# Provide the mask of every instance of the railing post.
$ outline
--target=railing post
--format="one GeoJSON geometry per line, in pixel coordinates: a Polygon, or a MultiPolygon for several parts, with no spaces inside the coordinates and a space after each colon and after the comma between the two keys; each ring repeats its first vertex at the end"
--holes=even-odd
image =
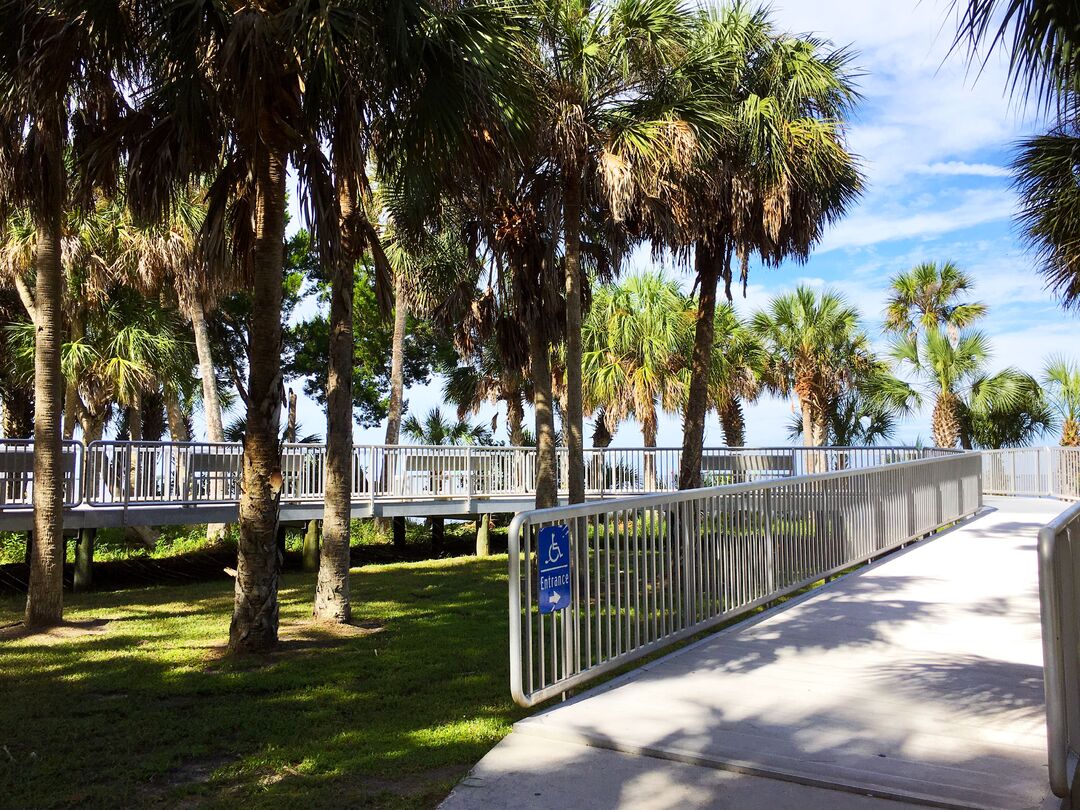
{"type": "Polygon", "coordinates": [[[682,592],[683,604],[683,629],[690,627],[693,623],[692,609],[693,601],[693,566],[691,558],[692,546],[690,531],[689,502],[684,501],[679,504],[678,512],[682,538],[683,574],[682,592]]]}
{"type": "Polygon", "coordinates": [[[763,512],[764,516],[766,567],[766,583],[768,592],[774,592],[776,579],[775,572],[775,554],[773,545],[771,489],[765,488],[764,496],[763,512]]]}
{"type": "MultiPolygon", "coordinates": [[[[376,447],[372,446],[370,449],[370,461],[371,461],[368,478],[369,500],[371,507],[373,513],[376,496],[377,478],[375,474],[376,464],[376,447]]],[[[387,473],[387,455],[383,447],[382,470],[379,479],[384,479],[391,481],[387,473]]]]}
{"type": "Polygon", "coordinates": [[[129,442],[124,445],[123,462],[123,480],[124,484],[123,491],[123,503],[126,510],[130,500],[131,476],[132,476],[131,463],[131,443],[129,442]]]}
{"type": "Polygon", "coordinates": [[[600,448],[598,452],[599,459],[598,463],[599,473],[599,479],[598,488],[599,496],[602,500],[605,495],[606,472],[605,461],[605,452],[604,448],[600,448]]]}
{"type": "Polygon", "coordinates": [[[473,497],[475,491],[473,461],[472,450],[471,446],[466,446],[465,453],[465,464],[467,484],[467,496],[470,501],[473,497]]]}

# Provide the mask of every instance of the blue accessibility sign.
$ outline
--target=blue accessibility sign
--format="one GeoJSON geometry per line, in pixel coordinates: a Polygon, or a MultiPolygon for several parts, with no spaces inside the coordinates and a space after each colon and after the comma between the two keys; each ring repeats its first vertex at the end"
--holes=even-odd
{"type": "Polygon", "coordinates": [[[539,583],[538,603],[540,613],[544,614],[566,609],[571,603],[571,579],[569,549],[569,531],[566,525],[541,528],[538,541],[538,561],[539,583]]]}

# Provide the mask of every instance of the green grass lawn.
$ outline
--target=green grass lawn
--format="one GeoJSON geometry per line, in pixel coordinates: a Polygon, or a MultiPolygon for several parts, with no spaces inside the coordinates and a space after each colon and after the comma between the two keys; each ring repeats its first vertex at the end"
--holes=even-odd
{"type": "MultiPolygon", "coordinates": [[[[266,659],[231,660],[221,657],[233,603],[229,582],[67,596],[67,618],[75,625],[52,637],[0,638],[0,805],[17,807],[122,806],[369,807],[433,807],[523,713],[509,700],[507,659],[506,557],[461,558],[354,569],[352,582],[356,627],[337,634],[309,623],[314,576],[290,573],[281,579],[281,649],[266,659]]],[[[0,599],[0,626],[21,619],[22,598],[0,599]]]]}

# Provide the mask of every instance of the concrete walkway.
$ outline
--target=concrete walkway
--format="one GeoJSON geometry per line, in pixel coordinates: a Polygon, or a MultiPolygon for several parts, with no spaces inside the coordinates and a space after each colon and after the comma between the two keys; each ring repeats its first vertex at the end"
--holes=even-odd
{"type": "Polygon", "coordinates": [[[992,498],[985,513],[952,530],[815,591],[801,599],[718,634],[515,725],[514,733],[485,757],[445,802],[444,808],[769,808],[890,809],[925,806],[1009,810],[1058,807],[1048,789],[1035,543],[1038,529],[1067,505],[1050,501],[992,498]]]}

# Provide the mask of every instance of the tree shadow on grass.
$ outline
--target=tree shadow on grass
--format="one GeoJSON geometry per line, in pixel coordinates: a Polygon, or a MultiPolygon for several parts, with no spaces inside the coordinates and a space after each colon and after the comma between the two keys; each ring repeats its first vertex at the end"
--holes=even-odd
{"type": "Polygon", "coordinates": [[[107,633],[47,646],[28,639],[0,650],[0,739],[12,756],[0,755],[0,790],[13,807],[154,805],[185,802],[200,806],[321,806],[344,802],[366,806],[429,807],[523,714],[511,705],[507,691],[505,559],[404,565],[353,574],[356,630],[332,631],[310,623],[311,576],[285,575],[282,584],[283,649],[259,660],[226,659],[209,668],[213,648],[225,640],[232,600],[228,583],[86,596],[74,600],[73,617],[110,615],[107,633]]]}

